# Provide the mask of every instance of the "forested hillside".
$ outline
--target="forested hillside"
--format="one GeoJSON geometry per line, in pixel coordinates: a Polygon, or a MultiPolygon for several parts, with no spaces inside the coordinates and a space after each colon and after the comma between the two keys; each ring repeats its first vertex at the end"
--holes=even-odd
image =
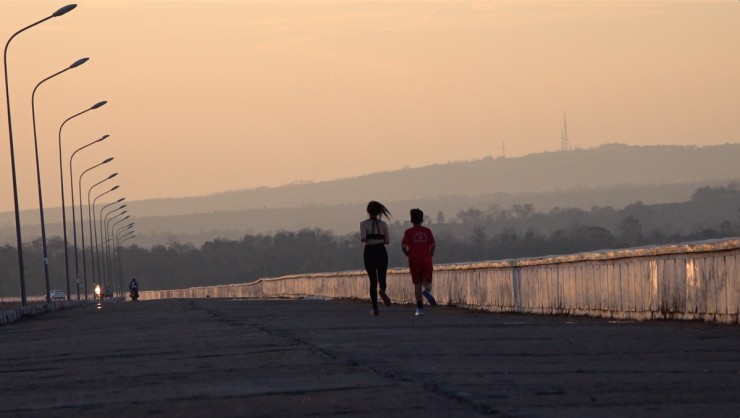
{"type": "MultiPolygon", "coordinates": [[[[538,210],[548,211],[554,207],[571,207],[589,210],[593,205],[621,208],[638,200],[647,204],[686,201],[697,187],[720,185],[740,179],[740,143],[701,147],[677,146],[632,146],[611,144],[592,149],[542,153],[514,158],[491,158],[404,169],[339,180],[226,192],[207,196],[127,201],[128,210],[137,220],[138,244],[149,247],[173,239],[198,245],[215,238],[237,238],[245,234],[318,227],[341,234],[354,230],[357,216],[363,216],[363,206],[371,199],[382,201],[395,212],[403,212],[410,207],[421,206],[443,212],[449,220],[460,211],[473,207],[483,210],[492,205],[534,204],[538,210]]],[[[40,235],[38,211],[24,211],[20,217],[25,225],[24,238],[30,240],[40,235]]],[[[48,236],[61,236],[61,210],[48,204],[45,212],[48,236]]],[[[2,213],[0,217],[0,243],[15,243],[15,229],[12,213],[2,213]]]]}
{"type": "MultiPolygon", "coordinates": [[[[736,185],[698,188],[687,202],[648,205],[638,201],[622,209],[607,207],[594,207],[589,210],[564,207],[541,212],[533,204],[518,204],[506,208],[495,205],[483,210],[475,208],[460,211],[451,221],[442,213],[427,213],[427,224],[435,233],[438,243],[435,263],[446,263],[514,258],[690,241],[740,236],[740,191],[736,185]]],[[[121,255],[126,276],[137,275],[144,288],[176,288],[212,284],[247,282],[263,277],[273,277],[285,274],[362,269],[362,249],[356,233],[338,234],[315,228],[265,234],[247,234],[235,239],[217,239],[198,246],[173,241],[167,244],[146,248],[136,245],[124,248],[121,255]]],[[[0,246],[0,292],[5,295],[17,293],[17,255],[13,246],[0,246]]],[[[25,246],[28,293],[43,293],[43,269],[40,241],[25,246]]],[[[405,228],[410,226],[404,215],[397,212],[395,221],[391,223],[391,243],[388,248],[391,266],[402,266],[406,263],[399,247],[399,241],[405,228]]],[[[64,288],[63,246],[58,238],[49,243],[50,268],[52,272],[52,288],[64,288]]]]}

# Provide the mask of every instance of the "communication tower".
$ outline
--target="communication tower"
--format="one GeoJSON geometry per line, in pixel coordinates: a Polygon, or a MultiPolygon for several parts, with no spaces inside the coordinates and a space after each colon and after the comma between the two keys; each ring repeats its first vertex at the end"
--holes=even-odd
{"type": "Polygon", "coordinates": [[[561,130],[561,151],[566,151],[570,149],[570,147],[567,129],[567,124],[566,115],[564,111],[563,126],[561,130]]]}

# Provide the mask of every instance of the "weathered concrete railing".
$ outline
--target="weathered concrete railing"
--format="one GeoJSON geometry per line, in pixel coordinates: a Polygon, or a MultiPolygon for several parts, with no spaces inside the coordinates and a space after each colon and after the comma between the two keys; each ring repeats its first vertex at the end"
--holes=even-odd
{"type": "MultiPolygon", "coordinates": [[[[42,302],[22,307],[17,307],[10,309],[0,311],[0,325],[6,325],[25,317],[37,316],[52,311],[67,309],[75,306],[94,303],[94,301],[55,300],[49,303],[44,303],[43,298],[39,298],[42,302]]],[[[28,299],[31,301],[32,297],[28,299]]]]}
{"type": "MultiPolygon", "coordinates": [[[[435,266],[433,293],[439,303],[498,312],[513,312],[547,314],[575,314],[620,319],[646,320],[663,318],[697,320],[737,324],[740,310],[740,238],[671,245],[582,253],[571,255],[435,266]]],[[[250,283],[171,290],[141,292],[141,299],[214,297],[223,298],[315,297],[368,299],[368,281],[364,270],[332,273],[296,275],[260,280],[250,283]]],[[[394,302],[409,303],[414,302],[413,289],[407,269],[393,269],[388,272],[388,294],[394,302]]]]}

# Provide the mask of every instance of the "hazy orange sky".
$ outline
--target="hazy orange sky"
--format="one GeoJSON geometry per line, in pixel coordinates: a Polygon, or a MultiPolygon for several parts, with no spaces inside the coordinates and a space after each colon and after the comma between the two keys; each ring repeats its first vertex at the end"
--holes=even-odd
{"type": "MultiPolygon", "coordinates": [[[[8,55],[11,102],[20,205],[22,209],[38,208],[31,116],[31,93],[36,83],[85,56],[90,61],[45,83],[35,96],[45,208],[60,206],[58,131],[63,120],[105,99],[109,104],[69,121],[62,132],[66,188],[69,182],[68,161],[72,151],[107,133],[112,137],[81,152],[75,158],[75,175],[111,155],[115,161],[85,175],[87,187],[115,171],[121,174],[108,184],[122,187],[109,197],[133,199],[203,195],[222,191],[355,176],[373,172],[501,155],[503,143],[507,157],[559,149],[563,112],[567,112],[571,145],[587,148],[610,142],[633,144],[715,144],[740,141],[740,1],[490,1],[486,2],[298,1],[221,1],[81,0],[75,10],[22,33],[11,42],[8,55]]],[[[49,15],[68,1],[0,1],[0,40],[4,43],[16,31],[49,15]]],[[[0,211],[13,210],[5,97],[0,106],[0,211]]]]}

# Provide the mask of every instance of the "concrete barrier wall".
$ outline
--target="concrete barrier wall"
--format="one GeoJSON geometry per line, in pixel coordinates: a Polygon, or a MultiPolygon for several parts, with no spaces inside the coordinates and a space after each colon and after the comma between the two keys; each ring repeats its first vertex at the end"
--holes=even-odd
{"type": "MultiPolygon", "coordinates": [[[[740,238],[672,245],[601,251],[569,255],[470,263],[435,265],[433,293],[439,303],[496,312],[514,312],[544,314],[574,314],[619,319],[647,320],[664,318],[708,321],[738,325],[740,303],[740,238]]],[[[141,291],[141,299],[218,297],[233,298],[311,297],[369,299],[369,282],[364,270],[330,273],[295,275],[259,280],[251,283],[156,291],[141,291]]],[[[388,275],[388,294],[397,304],[414,302],[413,286],[407,269],[391,269],[388,275]]]]}
{"type": "MultiPolygon", "coordinates": [[[[46,304],[43,299],[38,303],[6,310],[0,312],[0,325],[6,325],[26,317],[32,317],[58,310],[67,309],[76,306],[95,303],[95,301],[56,300],[46,304]]],[[[32,301],[29,298],[28,302],[32,301]]]]}

